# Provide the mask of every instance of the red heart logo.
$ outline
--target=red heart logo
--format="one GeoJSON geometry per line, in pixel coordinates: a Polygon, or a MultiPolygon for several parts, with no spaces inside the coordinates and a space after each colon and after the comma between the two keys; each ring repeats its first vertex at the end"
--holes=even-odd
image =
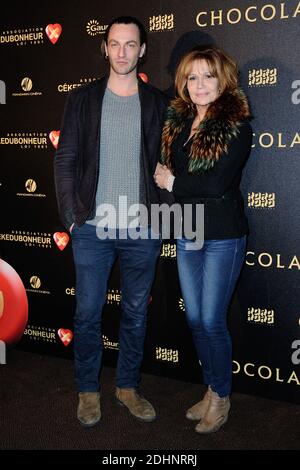
{"type": "Polygon", "coordinates": [[[141,79],[146,83],[148,83],[149,79],[148,81],[148,76],[144,73],[142,72],[138,74],[141,79]]]}
{"type": "Polygon", "coordinates": [[[56,131],[54,130],[49,133],[49,137],[55,149],[57,149],[59,141],[60,131],[56,131]]]}
{"type": "Polygon", "coordinates": [[[61,251],[64,250],[68,243],[70,238],[68,234],[64,232],[55,232],[53,236],[55,242],[57,246],[61,251]]]}
{"type": "Polygon", "coordinates": [[[60,328],[57,333],[61,341],[64,345],[64,346],[68,346],[71,342],[73,338],[73,333],[72,331],[68,329],[60,328]]]}
{"type": "Polygon", "coordinates": [[[62,31],[62,27],[60,24],[56,23],[57,24],[49,24],[45,29],[45,31],[50,41],[54,44],[57,42],[60,36],[62,31]]]}

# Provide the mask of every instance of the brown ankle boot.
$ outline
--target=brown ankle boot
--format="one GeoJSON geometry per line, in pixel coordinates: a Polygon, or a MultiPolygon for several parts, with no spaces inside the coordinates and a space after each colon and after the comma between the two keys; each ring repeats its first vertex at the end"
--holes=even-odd
{"type": "Polygon", "coordinates": [[[77,417],[80,422],[81,426],[89,427],[93,426],[99,422],[101,417],[100,404],[100,392],[79,392],[79,402],[77,410],[77,417]]]}
{"type": "Polygon", "coordinates": [[[209,386],[203,398],[203,399],[187,410],[186,414],[186,418],[190,420],[199,420],[203,418],[205,414],[208,409],[210,401],[211,388],[209,386]]]}
{"type": "Polygon", "coordinates": [[[222,425],[226,423],[230,407],[230,403],[229,396],[221,398],[217,393],[211,390],[210,401],[208,409],[203,418],[197,425],[195,429],[197,433],[204,434],[212,433],[218,431],[222,425]]]}
{"type": "Polygon", "coordinates": [[[141,421],[150,422],[156,419],[156,415],[155,410],[151,404],[144,398],[138,394],[134,388],[120,388],[116,387],[116,396],[118,403],[126,407],[132,415],[136,418],[141,421]]]}

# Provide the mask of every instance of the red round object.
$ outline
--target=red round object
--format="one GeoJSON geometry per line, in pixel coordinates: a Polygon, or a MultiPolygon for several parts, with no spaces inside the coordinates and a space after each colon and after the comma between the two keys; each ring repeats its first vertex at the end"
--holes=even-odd
{"type": "Polygon", "coordinates": [[[0,259],[0,340],[4,341],[7,344],[15,344],[21,337],[25,329],[28,319],[28,302],[25,288],[21,279],[15,270],[7,263],[4,260],[0,259]]]}

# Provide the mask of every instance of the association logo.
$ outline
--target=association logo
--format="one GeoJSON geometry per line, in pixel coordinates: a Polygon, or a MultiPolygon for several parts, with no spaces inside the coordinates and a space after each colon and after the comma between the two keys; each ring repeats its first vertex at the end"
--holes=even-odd
{"type": "Polygon", "coordinates": [[[49,327],[38,325],[28,324],[25,329],[24,332],[24,338],[30,340],[30,341],[48,343],[56,343],[56,334],[55,329],[49,327]]]}
{"type": "Polygon", "coordinates": [[[30,149],[47,149],[48,145],[47,140],[47,134],[43,132],[12,132],[7,134],[4,136],[0,137],[0,145],[4,145],[17,146],[20,148],[25,150],[30,149]]]}
{"type": "Polygon", "coordinates": [[[60,83],[57,87],[57,91],[61,93],[61,92],[66,93],[70,92],[72,90],[82,86],[82,85],[86,85],[95,81],[99,79],[101,77],[84,77],[79,80],[79,82],[71,83],[60,83]]]}
{"type": "Polygon", "coordinates": [[[60,36],[62,32],[62,26],[58,23],[54,23],[56,24],[48,24],[45,29],[45,31],[47,35],[48,38],[52,44],[56,44],[56,43],[60,37],[60,36]]]}
{"type": "Polygon", "coordinates": [[[251,192],[249,193],[248,194],[248,207],[251,208],[261,208],[274,209],[275,207],[276,200],[275,195],[275,193],[265,193],[257,192],[259,193],[251,192]]]}
{"type": "Polygon", "coordinates": [[[65,232],[56,232],[53,234],[53,238],[59,250],[62,251],[65,249],[68,244],[70,239],[69,235],[65,232]]]}
{"type": "Polygon", "coordinates": [[[21,230],[12,230],[11,232],[5,233],[0,233],[0,241],[3,241],[15,243],[23,243],[25,247],[46,248],[52,248],[51,235],[50,233],[40,232],[36,232],[21,230]]]}
{"type": "Polygon", "coordinates": [[[263,69],[259,68],[261,69],[253,69],[249,70],[248,75],[248,85],[251,87],[274,86],[277,84],[277,68],[270,69],[270,68],[263,69]]]}
{"type": "Polygon", "coordinates": [[[149,32],[157,32],[170,31],[174,29],[174,14],[164,14],[162,15],[154,15],[150,17],[149,18],[149,32]]]}
{"type": "Polygon", "coordinates": [[[44,38],[44,27],[32,27],[24,28],[16,27],[9,30],[3,31],[0,34],[0,44],[14,44],[18,46],[34,45],[43,44],[44,38]]]}
{"type": "Polygon", "coordinates": [[[60,131],[61,130],[54,130],[49,133],[49,138],[54,148],[57,149],[59,141],[60,131]]]}
{"type": "Polygon", "coordinates": [[[102,34],[104,34],[108,26],[108,24],[104,25],[99,23],[99,21],[94,19],[91,19],[86,25],[86,31],[88,35],[92,36],[96,36],[102,34]]]}
{"type": "Polygon", "coordinates": [[[62,343],[65,347],[69,346],[73,338],[73,333],[70,329],[60,328],[57,332],[59,338],[62,343]]]}
{"type": "Polygon", "coordinates": [[[45,27],[29,27],[23,28],[17,27],[4,31],[0,34],[0,44],[14,44],[18,46],[35,45],[44,44],[44,37],[45,33],[52,45],[56,44],[61,35],[62,31],[62,26],[58,23],[53,24],[49,24],[45,27]]]}

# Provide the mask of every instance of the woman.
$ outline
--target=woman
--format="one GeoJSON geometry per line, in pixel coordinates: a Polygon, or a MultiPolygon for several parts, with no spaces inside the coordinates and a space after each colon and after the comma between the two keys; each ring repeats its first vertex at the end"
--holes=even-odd
{"type": "Polygon", "coordinates": [[[187,320],[192,333],[199,360],[203,369],[203,377],[208,389],[203,399],[188,410],[186,415],[189,420],[200,420],[196,427],[196,431],[203,434],[217,431],[227,420],[230,407],[232,364],[231,341],[226,322],[227,310],[243,264],[248,227],[243,208],[243,201],[239,188],[242,169],[251,148],[252,131],[248,119],[250,114],[246,97],[238,87],[238,72],[235,62],[226,54],[214,46],[195,48],[181,59],[176,73],[175,84],[177,95],[168,109],[162,137],[162,165],[158,164],[154,177],[159,187],[173,192],[175,201],[181,204],[184,218],[184,204],[192,204],[192,222],[195,227],[196,204],[204,204],[204,243],[201,249],[195,245],[195,240],[177,239],[177,258],[180,283],[185,305],[187,320]]]}

